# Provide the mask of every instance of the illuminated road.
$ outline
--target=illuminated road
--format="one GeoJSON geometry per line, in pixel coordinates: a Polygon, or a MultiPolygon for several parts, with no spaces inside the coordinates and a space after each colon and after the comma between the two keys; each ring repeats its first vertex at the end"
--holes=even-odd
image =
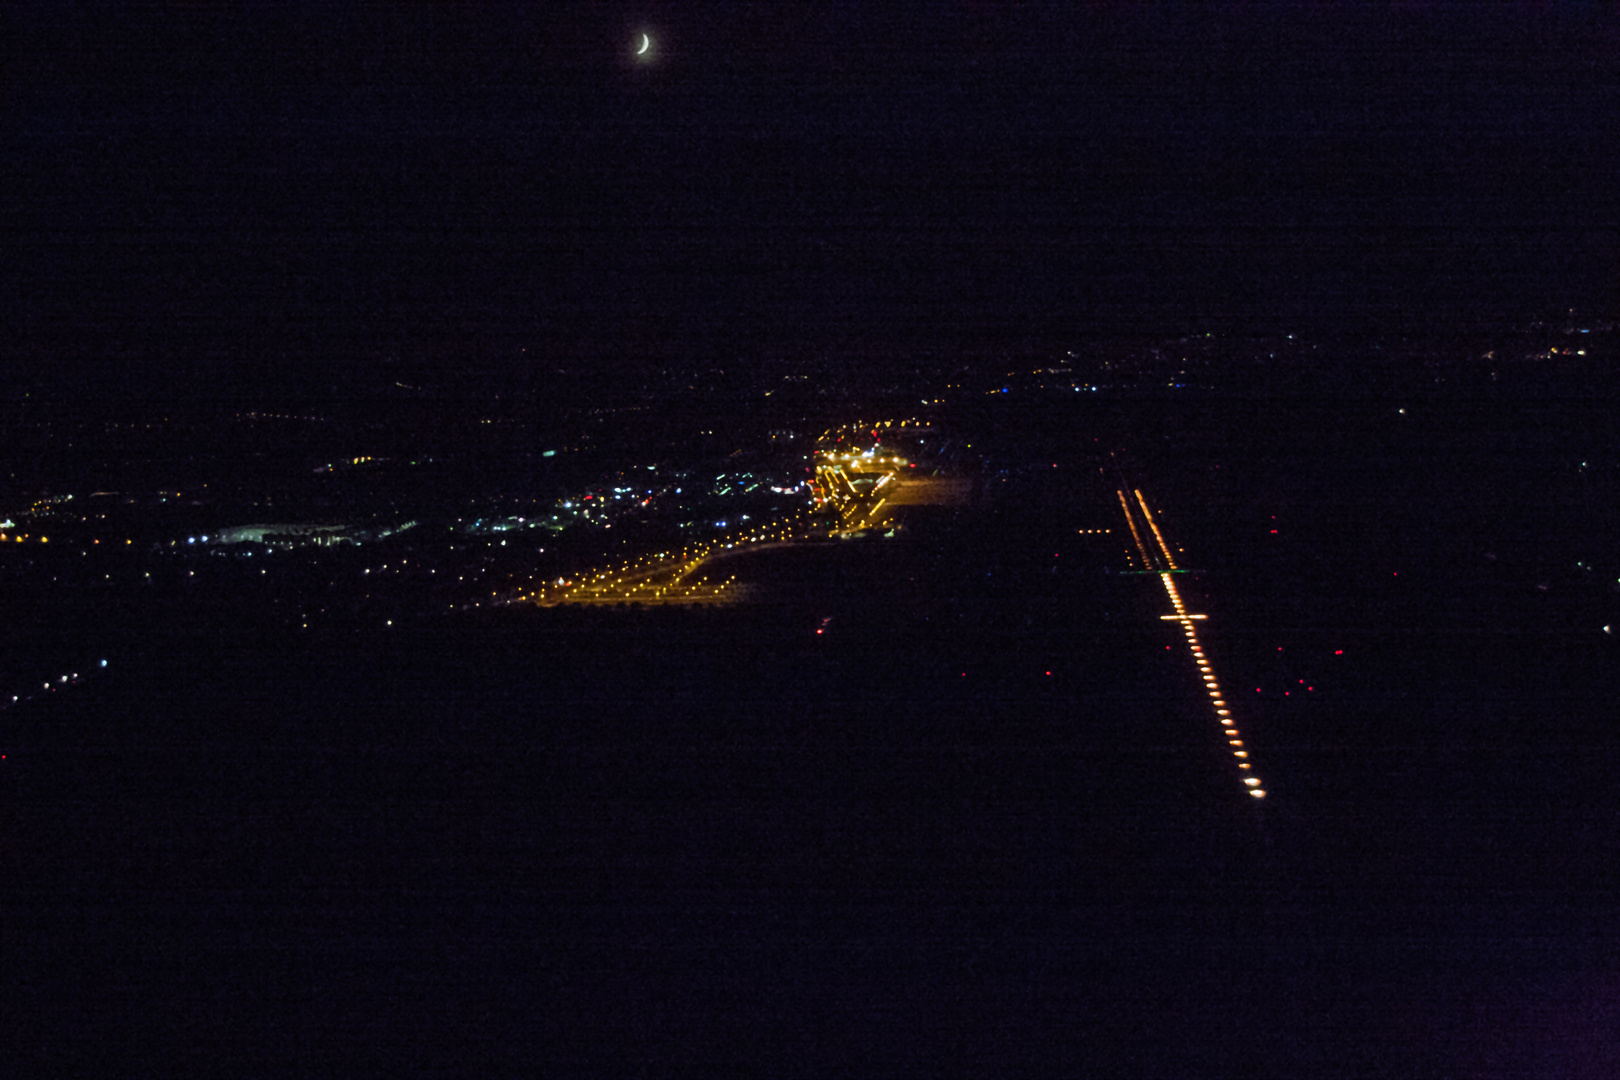
{"type": "Polygon", "coordinates": [[[755,527],[676,551],[654,553],[599,568],[582,575],[545,582],[512,596],[508,602],[528,602],[547,607],[563,604],[621,604],[634,602],[646,605],[727,603],[739,597],[734,575],[723,575],[707,566],[726,556],[747,551],[763,551],[809,538],[813,533],[806,514],[799,512],[780,521],[761,523],[755,527]]]}
{"type": "Polygon", "coordinates": [[[1251,797],[1261,799],[1267,795],[1251,759],[1251,753],[1234,721],[1210,662],[1198,638],[1195,626],[1208,620],[1206,615],[1189,613],[1175,585],[1173,574],[1181,572],[1169,547],[1140,490],[1133,489],[1134,504],[1122,486],[1116,493],[1145,568],[1156,572],[1171,604],[1172,613],[1159,617],[1163,620],[1178,623],[1183,631],[1191,657],[1210,697],[1213,714],[1220,727],[1236,765],[1239,779],[1251,797]],[[1154,544],[1146,544],[1144,537],[1151,535],[1154,544]]]}
{"type": "Polygon", "coordinates": [[[577,577],[543,582],[509,597],[507,602],[528,602],[547,607],[563,604],[614,605],[636,602],[645,605],[729,603],[741,598],[743,587],[738,585],[733,574],[723,574],[714,564],[736,554],[774,550],[833,535],[873,528],[885,521],[884,504],[899,484],[889,472],[877,488],[863,494],[851,485],[823,505],[837,514],[837,523],[831,529],[811,523],[811,515],[804,511],[673,552],[658,552],[599,568],[577,577]]]}
{"type": "Polygon", "coordinates": [[[814,455],[813,506],[675,550],[645,554],[572,576],[543,581],[535,579],[505,594],[495,593],[477,605],[522,603],[548,607],[566,604],[597,605],[725,604],[741,598],[744,587],[714,564],[728,557],[890,527],[894,504],[961,500],[963,494],[945,480],[922,478],[902,497],[902,471],[916,467],[906,458],[881,443],[886,433],[915,439],[934,432],[929,425],[911,419],[873,424],[855,424],[823,432],[814,455]]]}

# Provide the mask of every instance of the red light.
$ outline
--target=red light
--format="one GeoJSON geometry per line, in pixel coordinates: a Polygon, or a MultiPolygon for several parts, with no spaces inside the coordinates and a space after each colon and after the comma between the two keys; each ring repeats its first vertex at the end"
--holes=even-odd
{"type": "Polygon", "coordinates": [[[1344,650],[1340,649],[1339,650],[1335,650],[1335,655],[1342,655],[1344,650]]]}
{"type": "Polygon", "coordinates": [[[1275,529],[1271,529],[1270,532],[1272,534],[1277,534],[1279,530],[1275,529]]]}
{"type": "Polygon", "coordinates": [[[824,633],[824,631],[823,630],[818,628],[815,632],[819,635],[824,633]]]}
{"type": "Polygon", "coordinates": [[[1050,676],[1051,674],[1051,672],[1046,670],[1045,675],[1050,676]]]}

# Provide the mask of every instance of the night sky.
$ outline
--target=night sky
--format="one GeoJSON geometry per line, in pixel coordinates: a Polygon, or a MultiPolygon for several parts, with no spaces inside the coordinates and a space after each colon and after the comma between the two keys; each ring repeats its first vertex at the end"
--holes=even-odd
{"type": "Polygon", "coordinates": [[[129,383],[209,362],[300,378],[299,357],[376,356],[451,342],[564,348],[745,351],[770,345],[1053,340],[1101,325],[1293,320],[1380,325],[1539,314],[1566,305],[1609,312],[1616,290],[1620,24],[1602,5],[1255,5],[1213,13],[1131,4],[753,5],[445,5],[125,5],[112,12],[45,3],[10,9],[3,94],[4,338],[15,369],[40,376],[66,357],[105,358],[129,383]],[[652,63],[634,61],[641,31],[653,37],[652,63]]]}

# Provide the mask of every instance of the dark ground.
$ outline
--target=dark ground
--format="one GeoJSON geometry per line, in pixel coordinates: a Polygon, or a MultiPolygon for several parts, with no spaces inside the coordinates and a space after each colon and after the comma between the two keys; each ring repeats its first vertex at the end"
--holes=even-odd
{"type": "Polygon", "coordinates": [[[969,513],[923,515],[910,537],[790,555],[752,570],[769,603],[703,612],[548,612],[383,641],[230,642],[156,631],[81,690],[7,712],[3,815],[5,1044],[44,1071],[102,1073],[109,1062],[156,1071],[658,1075],[738,1066],[775,1075],[1004,1074],[1214,1077],[1601,1077],[1620,1054],[1614,857],[1620,810],[1610,779],[1616,766],[1614,596],[1575,561],[1611,579],[1616,451],[1599,402],[1506,400],[1354,407],[1296,400],[1006,417],[1001,437],[1024,457],[969,513]],[[1240,794],[1155,579],[1120,575],[1120,549],[1071,532],[1122,523],[1092,455],[1109,442],[1125,448],[1170,537],[1204,573],[1183,586],[1271,796],[1260,806],[1240,794]]]}

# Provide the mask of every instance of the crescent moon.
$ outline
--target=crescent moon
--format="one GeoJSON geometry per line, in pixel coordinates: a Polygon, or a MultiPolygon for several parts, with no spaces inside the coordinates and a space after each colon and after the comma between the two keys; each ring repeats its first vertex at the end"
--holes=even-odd
{"type": "Polygon", "coordinates": [[[645,32],[642,36],[642,42],[636,53],[638,56],[646,53],[650,46],[650,38],[645,32]]]}

